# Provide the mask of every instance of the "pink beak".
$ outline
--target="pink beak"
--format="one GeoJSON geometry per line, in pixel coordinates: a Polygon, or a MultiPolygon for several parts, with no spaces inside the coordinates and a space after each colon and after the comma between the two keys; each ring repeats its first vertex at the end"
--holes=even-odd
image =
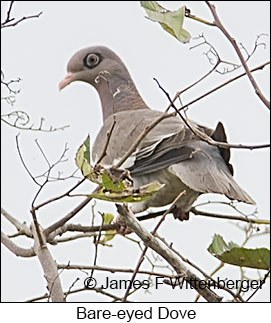
{"type": "Polygon", "coordinates": [[[59,84],[59,90],[61,90],[71,83],[74,79],[74,74],[72,73],[68,73],[65,77],[59,84]]]}

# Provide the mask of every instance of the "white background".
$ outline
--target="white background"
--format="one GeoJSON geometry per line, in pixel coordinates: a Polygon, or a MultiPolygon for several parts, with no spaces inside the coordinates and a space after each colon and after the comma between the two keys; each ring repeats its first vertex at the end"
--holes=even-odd
{"type": "MultiPolygon", "coordinates": [[[[85,83],[73,83],[62,92],[58,93],[58,83],[65,76],[68,59],[78,50],[86,46],[105,45],[114,50],[125,62],[142,96],[150,107],[163,111],[168,105],[167,99],[152,79],[156,77],[172,97],[180,90],[188,86],[210,70],[211,66],[204,54],[206,47],[199,47],[193,50],[188,49],[200,41],[193,40],[185,46],[168,34],[157,24],[146,19],[144,11],[138,2],[73,1],[69,2],[20,1],[14,5],[13,15],[18,18],[44,11],[40,18],[25,21],[15,27],[4,29],[2,33],[2,66],[6,79],[22,78],[16,103],[12,108],[3,102],[3,114],[16,109],[27,111],[34,125],[38,126],[41,117],[45,118],[44,128],[71,125],[67,130],[49,133],[20,131],[19,141],[24,160],[33,174],[38,175],[46,171],[46,164],[35,143],[36,138],[51,162],[56,161],[63,152],[64,146],[68,142],[67,162],[60,164],[57,170],[69,175],[75,168],[74,159],[76,151],[88,134],[94,139],[102,123],[100,104],[97,93],[85,83]]],[[[215,128],[218,121],[222,121],[226,129],[230,143],[261,144],[269,142],[269,112],[256,95],[247,77],[236,82],[192,105],[187,115],[198,123],[215,128]]],[[[245,235],[234,223],[224,220],[196,217],[192,215],[190,221],[183,223],[175,221],[170,215],[158,232],[183,255],[210,273],[220,263],[206,251],[215,233],[222,234],[226,241],[243,242],[245,235]]],[[[19,131],[2,124],[2,206],[21,222],[31,223],[30,204],[38,189],[22,166],[16,149],[15,138],[19,131]]],[[[242,43],[250,52],[253,48],[257,35],[269,32],[269,3],[264,1],[250,2],[223,1],[215,2],[219,16],[227,29],[237,41],[242,43]]],[[[45,294],[47,285],[37,258],[24,259],[18,258],[2,246],[2,301],[22,301],[45,294]]],[[[235,179],[256,200],[259,218],[269,219],[269,152],[265,150],[232,150],[231,160],[235,170],[235,179]]],[[[140,251],[137,245],[118,235],[112,242],[113,248],[99,246],[97,265],[112,267],[134,268],[140,256],[140,251]]],[[[82,239],[49,247],[57,263],[93,265],[93,250],[92,240],[82,239]]],[[[203,32],[208,41],[213,44],[223,59],[237,63],[238,59],[231,46],[219,30],[186,18],[184,26],[194,38],[203,32]]],[[[166,286],[157,291],[135,293],[131,300],[137,301],[193,301],[196,295],[193,291],[173,292],[166,286]]],[[[80,202],[81,198],[68,198],[61,202],[57,202],[40,210],[38,217],[41,224],[45,227],[62,217],[80,202]]],[[[240,69],[233,73],[224,75],[214,74],[182,97],[184,104],[240,73],[240,69]]],[[[212,17],[205,2],[160,2],[165,7],[174,10],[185,4],[196,15],[211,21],[212,17]]],[[[37,201],[43,201],[62,193],[74,184],[74,179],[47,185],[37,201]]],[[[267,44],[267,48],[260,46],[249,62],[251,68],[269,60],[269,36],[264,36],[260,39],[267,44]]],[[[78,276],[82,279],[73,288],[80,288],[86,275],[77,271],[65,272],[60,275],[64,290],[68,289],[78,276]]],[[[68,301],[108,301],[109,299],[95,293],[88,292],[69,296],[68,301]]],[[[269,68],[253,73],[264,94],[268,96],[269,82],[269,68]]],[[[90,224],[92,206],[88,206],[71,221],[75,223],[90,224]]],[[[220,278],[239,279],[239,269],[232,266],[226,266],[219,274],[220,278]]],[[[116,213],[114,204],[97,202],[95,212],[99,221],[98,211],[116,213]]],[[[268,247],[269,239],[266,235],[251,240],[249,247],[268,247]]],[[[269,301],[269,285],[269,281],[255,297],[252,301],[269,301]]],[[[224,197],[216,195],[200,196],[197,203],[211,200],[228,201],[224,197]]],[[[206,210],[230,214],[233,210],[212,204],[206,210]]],[[[23,247],[32,247],[32,241],[17,237],[16,242],[23,247]]],[[[2,219],[2,229],[8,233],[14,233],[14,228],[2,219]]],[[[249,214],[256,208],[248,205],[240,205],[241,210],[249,214]]],[[[77,192],[90,192],[94,185],[88,183],[77,192]]],[[[116,275],[111,274],[111,278],[130,279],[130,274],[116,275]]],[[[151,231],[157,220],[152,220],[143,224],[151,231]]],[[[152,270],[150,265],[146,260],[141,268],[152,270]]],[[[247,271],[249,277],[258,277],[252,269],[247,271]]],[[[2,13],[2,21],[8,5],[4,1],[2,13]]],[[[105,274],[96,272],[96,278],[103,280],[105,274]]],[[[161,260],[155,265],[166,265],[161,260]]],[[[125,290],[117,292],[123,297],[125,290]]],[[[163,268],[154,268],[162,272],[163,268]]]]}

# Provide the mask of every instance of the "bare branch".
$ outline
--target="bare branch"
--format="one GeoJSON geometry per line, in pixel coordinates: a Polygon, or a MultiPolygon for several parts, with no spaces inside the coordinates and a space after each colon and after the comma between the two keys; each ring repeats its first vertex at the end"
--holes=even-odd
{"type": "MultiPolygon", "coordinates": [[[[211,137],[199,130],[195,127],[193,125],[188,119],[186,116],[186,123],[189,124],[189,127],[192,132],[202,140],[212,145],[224,148],[228,148],[247,149],[251,150],[258,149],[269,148],[270,146],[270,144],[249,145],[239,144],[231,144],[223,142],[219,142],[212,139],[211,137]]],[[[178,110],[178,114],[180,115],[179,112],[178,110]]],[[[178,108],[173,108],[176,109],[178,108]]]]}
{"type": "MultiPolygon", "coordinates": [[[[195,99],[194,99],[180,108],[179,110],[181,110],[186,109],[186,108],[200,100],[213,93],[227,85],[233,82],[246,75],[245,71],[244,73],[240,74],[237,76],[219,85],[211,90],[207,92],[195,99]]],[[[270,64],[270,61],[267,62],[262,64],[252,69],[251,72],[255,72],[256,71],[261,70],[265,67],[270,64]]],[[[183,93],[183,91],[182,91],[177,92],[177,93],[172,101],[175,102],[179,96],[179,95],[183,93]]],[[[171,106],[171,103],[168,107],[168,110],[171,106]]]]}
{"type": "Polygon", "coordinates": [[[165,94],[170,102],[170,106],[173,107],[176,112],[181,118],[188,128],[198,137],[202,140],[212,145],[225,148],[239,148],[252,150],[255,149],[269,148],[270,144],[251,145],[235,144],[231,144],[223,142],[219,142],[214,140],[205,133],[201,131],[195,127],[193,125],[187,118],[184,118],[180,112],[180,110],[184,108],[178,109],[177,108],[167,92],[165,90],[160,84],[157,79],[153,78],[157,83],[159,87],[165,94]]]}
{"type": "Polygon", "coordinates": [[[247,62],[254,54],[259,47],[262,46],[263,46],[265,50],[266,48],[266,44],[263,42],[259,42],[260,38],[264,36],[270,36],[268,35],[263,33],[259,35],[257,35],[254,45],[254,47],[251,52],[248,51],[245,46],[241,43],[239,45],[241,50],[243,50],[247,56],[246,61],[247,62]]]}
{"type": "Polygon", "coordinates": [[[1,84],[5,86],[9,93],[9,94],[13,94],[14,96],[18,94],[19,92],[20,94],[20,89],[18,90],[14,90],[11,86],[15,84],[20,82],[22,79],[18,77],[17,79],[12,79],[6,82],[5,80],[4,82],[5,77],[4,73],[1,69],[1,84]]]}
{"type": "MultiPolygon", "coordinates": [[[[77,265],[73,265],[67,264],[69,265],[62,264],[58,264],[58,269],[75,270],[92,270],[92,269],[100,271],[104,271],[112,273],[133,273],[135,269],[125,268],[119,268],[109,267],[99,266],[77,265]]],[[[173,275],[168,275],[164,273],[160,273],[152,271],[140,270],[137,271],[138,274],[143,274],[152,276],[165,277],[170,278],[174,278],[177,276],[173,275]]]]}
{"type": "MultiPolygon", "coordinates": [[[[73,217],[87,205],[92,199],[92,197],[87,197],[76,207],[70,212],[69,212],[62,218],[53,224],[48,227],[44,230],[44,234],[47,236],[50,233],[58,229],[73,217]]],[[[100,186],[93,191],[93,194],[98,192],[100,188],[100,186]]]]}
{"type": "Polygon", "coordinates": [[[14,1],[11,1],[10,4],[9,9],[8,9],[6,18],[1,24],[1,28],[13,27],[20,23],[21,22],[25,20],[27,20],[33,18],[38,18],[43,13],[41,12],[39,13],[34,15],[24,16],[23,17],[16,20],[14,19],[16,18],[11,18],[11,13],[12,7],[14,3],[14,1]]]}
{"type": "Polygon", "coordinates": [[[223,33],[230,42],[235,50],[240,60],[253,87],[255,91],[255,92],[268,109],[270,109],[270,103],[261,91],[248,66],[246,61],[236,41],[229,33],[222,23],[217,13],[215,6],[208,1],[206,1],[207,4],[212,14],[214,19],[214,23],[223,33]]]}
{"type": "Polygon", "coordinates": [[[82,184],[85,180],[85,178],[82,179],[67,191],[64,193],[60,195],[50,199],[46,201],[39,204],[40,205],[35,206],[35,210],[37,210],[42,207],[46,205],[56,201],[65,197],[69,196],[70,193],[82,184]]]}
{"type": "Polygon", "coordinates": [[[100,164],[102,160],[106,155],[107,148],[115,126],[116,122],[115,115],[113,115],[113,121],[112,125],[110,129],[107,133],[106,135],[107,137],[106,141],[105,146],[101,155],[96,164],[96,165],[100,164]]]}
{"type": "MultiPolygon", "coordinates": [[[[101,214],[102,218],[102,222],[99,229],[98,236],[96,237],[95,235],[94,240],[95,248],[94,255],[93,266],[96,266],[98,254],[98,246],[101,238],[102,228],[104,221],[104,216],[105,215],[101,214]]],[[[94,269],[92,269],[91,272],[90,277],[93,277],[94,271],[94,269]]]]}
{"type": "Polygon", "coordinates": [[[32,248],[27,248],[29,249],[19,247],[12,241],[1,231],[1,242],[13,253],[17,256],[20,257],[32,257],[36,255],[34,249],[32,248]]]}
{"type": "MultiPolygon", "coordinates": [[[[30,123],[30,119],[29,115],[25,112],[20,110],[16,110],[6,114],[2,114],[1,117],[1,121],[2,121],[8,125],[15,128],[19,130],[33,131],[46,132],[53,132],[66,129],[67,128],[71,126],[67,125],[58,128],[50,126],[49,129],[42,128],[43,126],[44,118],[41,118],[39,127],[34,127],[34,125],[30,123]],[[9,121],[7,120],[14,117],[14,121],[9,121]]],[[[9,96],[4,98],[7,102],[7,100],[11,100],[9,96]]]]}
{"type": "MultiPolygon", "coordinates": [[[[190,49],[194,49],[200,46],[202,46],[206,45],[209,47],[208,51],[204,53],[211,65],[215,65],[214,68],[216,72],[220,74],[224,74],[232,72],[241,67],[242,65],[230,62],[225,60],[221,58],[218,52],[213,45],[209,42],[207,40],[203,34],[199,35],[199,36],[192,38],[196,40],[201,39],[202,39],[202,42],[190,47],[190,49]],[[222,70],[217,68],[220,65],[224,66],[222,70]],[[213,62],[213,58],[215,58],[215,62],[213,62]],[[225,66],[229,66],[231,68],[225,67],[225,66]]],[[[262,42],[260,44],[259,39],[263,36],[268,36],[265,34],[261,34],[257,36],[255,41],[253,50],[250,52],[245,48],[243,44],[240,43],[240,49],[245,51],[245,52],[247,56],[245,60],[247,62],[249,61],[251,57],[255,54],[256,50],[261,46],[266,47],[266,44],[262,42]]]]}
{"type": "Polygon", "coordinates": [[[13,20],[14,20],[14,18],[10,18],[10,16],[13,4],[14,4],[14,1],[10,1],[10,5],[8,11],[7,12],[7,16],[5,20],[2,24],[6,24],[4,23],[9,22],[13,20]]]}
{"type": "MultiPolygon", "coordinates": [[[[113,299],[113,301],[120,301],[121,299],[121,298],[116,296],[112,294],[107,292],[104,290],[100,288],[93,288],[91,289],[81,288],[69,292],[69,295],[78,293],[83,292],[89,292],[94,291],[98,293],[102,294],[113,299]]],[[[27,302],[33,302],[48,298],[49,294],[47,293],[42,296],[37,297],[26,301],[27,302]]],[[[63,293],[68,296],[67,294],[68,292],[63,293]]]]}
{"type": "MultiPolygon", "coordinates": [[[[168,247],[185,262],[194,268],[202,274],[205,278],[206,279],[208,279],[213,282],[214,286],[218,286],[218,283],[211,277],[214,275],[214,271],[210,276],[197,265],[192,262],[187,258],[186,258],[180,254],[177,250],[173,248],[172,244],[169,245],[167,242],[156,234],[157,239],[158,238],[168,247]]],[[[241,296],[236,294],[230,289],[224,286],[224,284],[220,284],[219,287],[220,289],[224,289],[226,291],[234,297],[234,299],[237,299],[242,302],[244,301],[241,297],[241,296]]],[[[201,296],[200,293],[199,296],[201,296]]]]}
{"type": "Polygon", "coordinates": [[[266,281],[268,277],[270,274],[270,268],[265,275],[262,281],[261,282],[261,283],[248,298],[246,301],[247,302],[261,289],[263,284],[267,282],[266,281]]]}
{"type": "Polygon", "coordinates": [[[18,141],[19,135],[20,134],[16,135],[16,145],[19,156],[24,168],[25,168],[26,171],[34,182],[34,183],[40,187],[41,187],[41,184],[38,183],[27,167],[22,156],[19,145],[19,139],[18,141]]]}
{"type": "Polygon", "coordinates": [[[32,234],[32,233],[28,226],[24,223],[19,222],[19,221],[8,213],[5,209],[1,207],[1,214],[11,223],[15,226],[19,233],[23,234],[29,237],[33,237],[32,234]]]}
{"type": "Polygon", "coordinates": [[[40,230],[41,238],[37,236],[36,226],[32,226],[35,244],[34,242],[34,248],[35,252],[38,257],[42,267],[44,274],[46,280],[48,285],[49,295],[53,302],[64,302],[65,298],[60,281],[56,263],[53,258],[45,243],[40,244],[40,239],[45,242],[45,237],[40,230]]]}
{"type": "Polygon", "coordinates": [[[215,26],[215,24],[211,22],[205,20],[201,18],[191,14],[191,13],[190,9],[186,8],[185,9],[185,17],[187,17],[191,19],[195,20],[210,26],[215,26]]]}
{"type": "Polygon", "coordinates": [[[65,302],[66,300],[68,295],[71,294],[72,291],[71,290],[80,279],[80,278],[77,277],[73,283],[72,283],[67,292],[65,292],[65,302]]]}
{"type": "Polygon", "coordinates": [[[98,235],[95,233],[79,233],[81,234],[76,234],[71,236],[59,238],[55,238],[54,240],[51,240],[50,234],[49,236],[50,238],[46,240],[51,244],[56,245],[54,244],[62,243],[79,239],[84,238],[88,238],[95,237],[98,235]]]}
{"type": "MultiPolygon", "coordinates": [[[[123,298],[123,302],[125,302],[128,296],[133,283],[141,265],[144,260],[144,258],[148,249],[148,248],[147,244],[142,252],[142,253],[135,269],[131,278],[127,289],[123,298]]],[[[184,194],[185,196],[186,191],[182,191],[175,199],[171,205],[170,208],[165,211],[160,220],[157,224],[154,229],[151,233],[154,236],[157,232],[159,228],[165,219],[168,214],[172,211],[176,204],[180,199],[184,194]]]]}
{"type": "Polygon", "coordinates": [[[128,226],[143,240],[146,245],[155,251],[167,261],[174,269],[179,276],[180,277],[184,277],[192,286],[194,288],[209,302],[220,302],[222,298],[209,289],[207,288],[203,289],[199,289],[197,285],[199,278],[188,270],[180,260],[175,254],[174,252],[164,245],[160,243],[158,239],[148,232],[144,227],[140,225],[139,221],[137,221],[135,217],[125,204],[123,205],[117,205],[118,212],[125,217],[128,226]]]}
{"type": "Polygon", "coordinates": [[[225,74],[233,71],[240,67],[240,65],[230,62],[223,60],[214,46],[209,42],[207,40],[203,34],[199,35],[199,36],[192,38],[196,40],[201,39],[202,39],[202,42],[195,45],[189,48],[190,50],[201,46],[206,45],[209,47],[208,51],[204,53],[208,60],[211,65],[215,65],[213,69],[218,73],[221,74],[225,74]],[[230,69],[224,67],[223,71],[218,70],[218,66],[223,64],[231,67],[231,71],[230,69]],[[213,59],[214,57],[215,61],[214,63],[213,59]]]}
{"type": "Polygon", "coordinates": [[[198,215],[200,216],[211,217],[221,219],[236,220],[245,222],[250,223],[257,224],[270,225],[270,221],[268,220],[262,219],[258,219],[241,216],[229,215],[205,212],[206,211],[201,211],[197,209],[194,207],[192,207],[190,211],[194,214],[198,216],[198,215]]]}

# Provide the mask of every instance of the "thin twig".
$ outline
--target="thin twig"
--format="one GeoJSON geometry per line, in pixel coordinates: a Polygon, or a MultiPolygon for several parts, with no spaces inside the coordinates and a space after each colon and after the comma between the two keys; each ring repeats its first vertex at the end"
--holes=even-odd
{"type": "Polygon", "coordinates": [[[116,123],[116,119],[114,114],[113,116],[113,122],[111,127],[109,131],[107,132],[106,137],[107,135],[105,146],[102,153],[100,157],[96,163],[96,165],[100,164],[102,160],[106,155],[107,150],[110,139],[112,135],[112,133],[116,123]]]}
{"type": "Polygon", "coordinates": [[[179,110],[175,105],[174,102],[170,97],[170,96],[166,90],[160,85],[159,81],[155,78],[154,79],[159,87],[165,94],[170,102],[170,106],[173,107],[176,112],[181,118],[182,120],[185,124],[192,132],[192,133],[198,137],[202,140],[212,145],[225,148],[232,148],[247,149],[251,150],[256,149],[269,148],[270,144],[251,145],[235,144],[231,144],[223,142],[219,142],[214,140],[205,133],[204,133],[195,127],[193,125],[187,118],[184,118],[180,112],[180,108],[179,110]]]}
{"type": "Polygon", "coordinates": [[[224,26],[221,21],[217,13],[215,6],[208,1],[206,1],[206,3],[210,10],[212,14],[214,19],[214,23],[223,33],[230,42],[234,48],[240,60],[253,87],[255,91],[255,92],[268,109],[270,109],[270,103],[261,91],[248,66],[246,61],[236,41],[230,34],[224,26]]]}
{"type": "Polygon", "coordinates": [[[69,196],[69,194],[84,182],[86,178],[81,179],[78,183],[77,183],[69,189],[69,190],[62,194],[58,196],[47,200],[43,202],[36,206],[35,207],[36,211],[37,210],[42,207],[46,205],[56,201],[67,196],[69,196]]]}
{"type": "MultiPolygon", "coordinates": [[[[180,254],[177,250],[173,248],[172,244],[170,245],[163,239],[157,235],[156,235],[161,241],[175,253],[185,262],[194,268],[198,271],[206,278],[210,280],[214,283],[215,286],[219,286],[219,288],[225,290],[235,298],[241,300],[239,301],[243,301],[243,300],[240,296],[235,294],[232,290],[222,285],[220,285],[211,277],[213,276],[215,272],[209,275],[205,272],[198,266],[192,262],[187,258],[186,258],[180,254]]],[[[200,298],[200,296],[202,295],[198,294],[200,298]]]]}
{"type": "MultiPolygon", "coordinates": [[[[246,75],[246,72],[240,74],[225,82],[221,84],[207,92],[200,96],[194,99],[180,108],[179,111],[185,109],[198,101],[199,101],[204,98],[220,89],[229,84],[233,82],[246,75]]],[[[270,61],[267,62],[262,64],[252,69],[251,68],[251,72],[254,72],[258,70],[261,70],[266,66],[270,64],[270,61]]],[[[182,91],[179,91],[175,96],[173,100],[171,101],[175,102],[178,97],[178,93],[182,93],[182,91]]]]}
{"type": "MultiPolygon", "coordinates": [[[[102,222],[99,229],[98,235],[96,238],[96,236],[94,237],[95,245],[94,257],[93,266],[96,266],[98,254],[98,247],[101,237],[102,227],[104,223],[104,214],[101,214],[102,218],[102,222]]],[[[91,271],[90,276],[91,277],[93,277],[94,271],[94,267],[91,271]]]]}
{"type": "MultiPolygon", "coordinates": [[[[133,273],[135,269],[125,268],[119,268],[109,267],[99,266],[75,265],[58,264],[58,269],[75,270],[92,270],[92,269],[100,271],[104,271],[112,273],[133,273]]],[[[177,277],[174,275],[169,275],[167,274],[150,271],[144,270],[138,270],[137,274],[143,274],[152,276],[163,277],[172,278],[177,277]]]]}
{"type": "Polygon", "coordinates": [[[41,184],[38,183],[29,170],[26,165],[22,156],[19,145],[19,141],[18,140],[19,135],[20,134],[16,135],[16,145],[19,156],[21,161],[23,165],[23,166],[31,178],[34,182],[34,183],[40,187],[41,187],[41,184]]]}
{"type": "MultiPolygon", "coordinates": [[[[141,265],[144,260],[144,258],[148,249],[148,248],[147,244],[142,252],[136,267],[131,278],[128,286],[126,290],[125,294],[123,298],[123,302],[126,302],[128,296],[138,271],[141,265]]],[[[166,217],[172,210],[181,197],[187,192],[183,191],[175,198],[175,199],[169,208],[164,213],[162,217],[155,227],[151,234],[154,235],[156,234],[163,221],[164,221],[166,217]]]]}
{"type": "MultiPolygon", "coordinates": [[[[114,295],[100,288],[93,288],[91,289],[81,288],[69,292],[69,295],[75,294],[77,293],[89,291],[88,292],[94,291],[101,294],[111,298],[115,301],[120,301],[121,299],[121,298],[114,295]]],[[[33,302],[48,298],[48,293],[46,293],[42,296],[36,297],[28,300],[25,302],[33,302]]],[[[64,292],[64,296],[66,293],[68,292],[64,292]]]]}
{"type": "Polygon", "coordinates": [[[190,10],[191,9],[185,8],[186,9],[185,12],[185,17],[187,17],[191,19],[195,20],[210,26],[217,26],[212,22],[210,22],[194,15],[192,15],[190,10]]]}
{"type": "Polygon", "coordinates": [[[270,225],[270,221],[268,220],[262,219],[258,219],[241,216],[220,214],[216,214],[198,210],[194,207],[193,206],[190,210],[193,214],[201,216],[216,218],[221,219],[225,219],[242,221],[244,222],[257,224],[270,225]]]}
{"type": "MultiPolygon", "coordinates": [[[[91,197],[87,197],[78,205],[73,210],[69,212],[62,218],[48,227],[44,230],[44,234],[47,236],[50,233],[56,230],[60,227],[62,226],[73,217],[87,205],[93,198],[91,197]]],[[[100,189],[102,187],[98,186],[92,193],[92,194],[97,193],[100,189]]]]}
{"type": "Polygon", "coordinates": [[[7,16],[4,22],[2,23],[4,24],[11,21],[15,19],[16,18],[10,18],[10,16],[13,4],[14,4],[14,1],[10,1],[10,5],[9,8],[7,12],[7,16]]]}
{"type": "Polygon", "coordinates": [[[259,290],[260,289],[261,289],[263,284],[265,283],[270,273],[270,268],[265,275],[259,286],[257,286],[257,287],[254,291],[248,298],[246,301],[247,303],[259,290]]]}
{"type": "Polygon", "coordinates": [[[34,15],[24,16],[21,18],[15,21],[14,22],[15,18],[10,18],[11,11],[14,1],[11,1],[11,3],[7,13],[7,17],[3,23],[1,23],[1,28],[13,27],[20,23],[21,22],[25,20],[27,20],[33,18],[39,18],[42,13],[42,12],[39,13],[34,15]]]}
{"type": "Polygon", "coordinates": [[[65,298],[65,302],[66,300],[68,295],[71,294],[71,290],[75,285],[77,282],[78,281],[81,279],[77,277],[73,283],[72,283],[67,292],[64,293],[65,297],[64,300],[65,298]]]}

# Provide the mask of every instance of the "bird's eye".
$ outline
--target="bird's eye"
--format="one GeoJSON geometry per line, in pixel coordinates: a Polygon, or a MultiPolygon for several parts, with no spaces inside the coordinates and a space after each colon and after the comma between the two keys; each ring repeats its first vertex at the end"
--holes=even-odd
{"type": "Polygon", "coordinates": [[[96,66],[100,61],[100,57],[96,54],[90,53],[92,54],[89,54],[85,57],[84,62],[85,66],[89,68],[92,68],[96,66]]]}

